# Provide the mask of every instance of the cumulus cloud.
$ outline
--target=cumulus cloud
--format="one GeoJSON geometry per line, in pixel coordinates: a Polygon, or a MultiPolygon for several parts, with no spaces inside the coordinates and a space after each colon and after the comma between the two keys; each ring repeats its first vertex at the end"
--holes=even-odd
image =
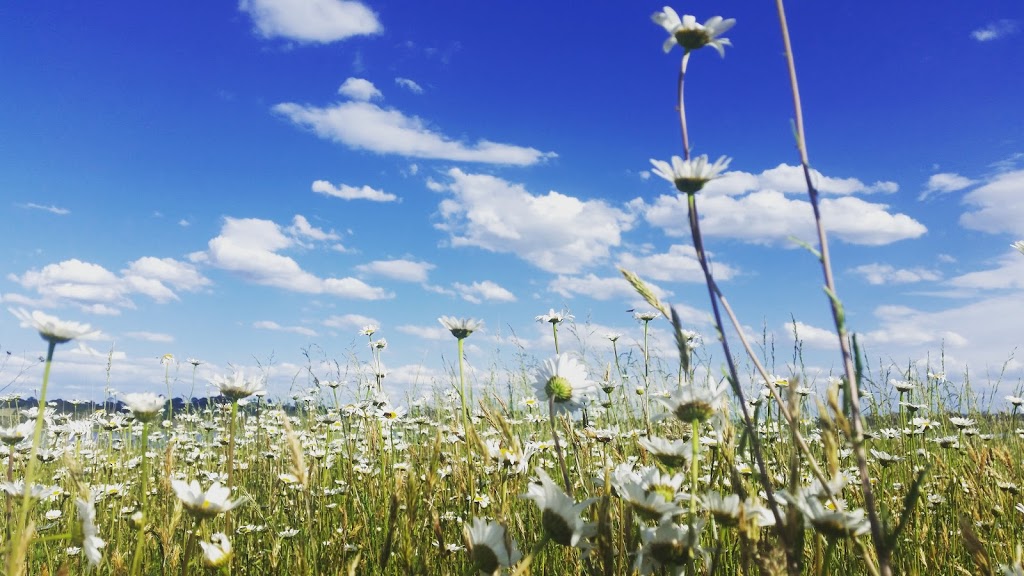
{"type": "Polygon", "coordinates": [[[435,268],[433,264],[405,259],[397,259],[393,260],[382,260],[356,266],[358,272],[381,276],[396,280],[407,282],[426,282],[430,271],[435,268]]]}
{"type": "Polygon", "coordinates": [[[250,16],[258,33],[266,38],[278,37],[303,42],[329,43],[355,36],[378,34],[383,29],[375,14],[362,3],[350,0],[240,0],[239,9],[250,16]]]}
{"type": "Polygon", "coordinates": [[[175,290],[193,292],[209,285],[210,281],[199,273],[193,265],[168,258],[144,257],[130,263],[128,267],[116,274],[98,264],[72,259],[44,266],[41,270],[30,270],[19,276],[11,274],[8,278],[26,288],[37,292],[45,304],[54,306],[64,303],[71,303],[88,312],[106,315],[115,315],[125,308],[135,308],[135,303],[131,299],[131,295],[144,295],[160,303],[181,299],[175,290]]]}
{"type": "Polygon", "coordinates": [[[384,154],[395,154],[407,157],[511,165],[531,165],[556,156],[553,152],[542,152],[533,148],[482,140],[472,144],[455,140],[436,131],[420,118],[407,115],[393,108],[386,109],[366,101],[347,101],[324,107],[286,103],[277,104],[272,110],[298,125],[311,130],[320,137],[353,148],[384,154]]]}
{"type": "MultiPolygon", "coordinates": [[[[879,181],[868,185],[856,178],[838,178],[826,176],[817,170],[811,169],[812,181],[819,192],[825,194],[847,195],[857,193],[893,193],[898,191],[898,186],[895,182],[887,181],[879,181]]],[[[759,187],[773,189],[785,193],[807,193],[806,182],[802,166],[783,164],[763,172],[758,177],[759,187]]]]}
{"type": "Polygon", "coordinates": [[[450,341],[452,337],[451,332],[442,326],[427,326],[405,325],[396,326],[396,330],[401,333],[413,336],[420,340],[441,341],[450,341]]]}
{"type": "Polygon", "coordinates": [[[1016,250],[1009,250],[994,261],[995,266],[987,269],[970,272],[950,279],[948,284],[956,289],[975,291],[980,290],[1024,289],[1024,256],[1016,250]]]}
{"type": "Polygon", "coordinates": [[[401,77],[396,77],[395,80],[396,85],[416,94],[421,94],[425,91],[418,83],[410,79],[401,77]]]}
{"type": "Polygon", "coordinates": [[[358,314],[345,314],[343,315],[332,315],[322,321],[322,325],[332,328],[339,328],[350,329],[354,331],[358,331],[363,327],[369,325],[380,325],[380,322],[374,318],[358,314]]]}
{"type": "MultiPolygon", "coordinates": [[[[757,244],[788,244],[791,236],[808,242],[815,238],[812,208],[807,200],[790,199],[777,190],[761,190],[742,196],[702,196],[700,204],[702,215],[702,231],[706,236],[736,239],[757,244]]],[[[851,244],[878,246],[923,235],[927,230],[924,225],[904,214],[891,214],[886,204],[872,203],[850,195],[834,198],[821,198],[820,205],[823,219],[830,236],[851,244]]],[[[645,218],[651,225],[661,228],[670,236],[685,237],[690,236],[685,196],[676,195],[658,197],[653,204],[641,207],[645,218]]]]}
{"type": "Polygon", "coordinates": [[[353,100],[362,101],[369,101],[373,99],[382,98],[383,94],[376,88],[372,82],[361,78],[350,77],[339,87],[338,93],[348,97],[353,100]]]}
{"type": "Polygon", "coordinates": [[[274,331],[284,332],[297,334],[310,337],[316,336],[317,334],[314,330],[301,326],[283,326],[273,321],[266,320],[262,321],[257,321],[252,324],[252,328],[274,331]]]}
{"type": "Polygon", "coordinates": [[[341,184],[336,186],[329,182],[324,180],[318,180],[313,182],[312,187],[313,192],[324,195],[339,198],[345,200],[353,200],[362,199],[379,202],[391,202],[399,199],[396,195],[375,189],[369,186],[356,187],[345,184],[341,184]]]}
{"type": "MultiPolygon", "coordinates": [[[[670,282],[704,282],[704,276],[692,245],[670,245],[667,252],[656,254],[650,254],[639,256],[627,253],[620,256],[618,266],[635,273],[645,280],[650,280],[670,282]]],[[[715,277],[719,281],[724,281],[734,277],[737,273],[736,269],[726,264],[715,263],[713,257],[709,255],[715,277]]]]}
{"type": "Polygon", "coordinates": [[[786,334],[792,336],[795,332],[796,337],[806,346],[819,349],[839,349],[839,342],[835,330],[824,329],[798,321],[794,322],[787,322],[783,324],[783,328],[786,334]]]}
{"type": "Polygon", "coordinates": [[[971,37],[977,41],[982,42],[987,42],[999,39],[1017,32],[1019,27],[1016,21],[1005,19],[1001,19],[990,23],[983,27],[976,29],[971,32],[971,37]]]}
{"type": "Polygon", "coordinates": [[[355,278],[321,278],[303,269],[293,258],[279,253],[284,250],[301,245],[297,237],[286,234],[287,230],[273,221],[253,218],[241,219],[226,217],[219,235],[208,242],[208,250],[189,255],[192,261],[235,273],[252,282],[295,292],[314,294],[325,294],[349,298],[372,300],[385,299],[393,296],[381,288],[371,286],[355,278]]]}
{"type": "Polygon", "coordinates": [[[1024,170],[1017,170],[999,174],[983,185],[964,195],[963,202],[974,209],[961,215],[959,222],[965,228],[991,233],[1009,233],[1017,235],[1024,235],[1024,204],[1019,201],[1024,188],[1024,170]]]}
{"type": "Polygon", "coordinates": [[[930,176],[927,183],[924,191],[918,196],[918,200],[924,200],[933,195],[958,191],[973,185],[975,181],[955,173],[938,173],[930,176]]]}
{"type": "Polygon", "coordinates": [[[486,281],[473,282],[472,284],[454,283],[453,287],[460,297],[467,301],[478,304],[485,300],[491,301],[508,302],[515,302],[516,298],[514,294],[508,290],[494,282],[485,280],[486,281]]]}
{"type": "Polygon", "coordinates": [[[620,245],[622,233],[632,228],[634,216],[598,200],[582,200],[553,191],[543,195],[533,195],[522,186],[490,175],[464,173],[457,168],[448,171],[451,181],[445,188],[452,195],[439,204],[440,222],[435,227],[449,234],[451,245],[455,247],[473,246],[500,253],[511,253],[545,271],[572,274],[607,258],[610,248],[620,245]]]}
{"type": "MultiPolygon", "coordinates": [[[[608,277],[601,277],[591,273],[580,276],[574,276],[560,275],[548,283],[548,289],[567,299],[577,296],[585,296],[597,300],[605,301],[610,300],[620,300],[629,301],[638,297],[634,288],[621,274],[608,277]]],[[[659,299],[666,300],[672,293],[645,279],[645,283],[659,299]]]]}
{"type": "Polygon", "coordinates": [[[855,267],[850,271],[861,276],[871,285],[905,284],[926,281],[936,281],[941,279],[941,275],[937,271],[920,268],[898,269],[889,264],[871,263],[855,267]]]}

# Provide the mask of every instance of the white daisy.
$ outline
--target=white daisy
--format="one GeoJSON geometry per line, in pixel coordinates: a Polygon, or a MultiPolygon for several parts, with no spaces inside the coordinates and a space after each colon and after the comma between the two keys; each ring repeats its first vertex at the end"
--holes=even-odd
{"type": "Polygon", "coordinates": [[[731,161],[729,157],[722,156],[713,164],[708,164],[708,155],[701,155],[689,160],[684,160],[678,156],[672,156],[671,163],[653,159],[649,160],[654,167],[653,172],[667,181],[672,182],[679,191],[688,194],[692,194],[701,190],[707,182],[711,181],[727,168],[731,161]]]}
{"type": "Polygon", "coordinates": [[[696,22],[696,18],[691,15],[684,15],[681,20],[676,11],[666,5],[661,12],[657,12],[652,15],[652,20],[664,28],[671,36],[663,43],[663,49],[667,54],[676,43],[688,52],[709,45],[718,51],[723,58],[725,46],[731,46],[730,39],[718,37],[730,29],[735,23],[735,19],[724,19],[719,16],[712,17],[702,25],[696,22]]]}
{"type": "Polygon", "coordinates": [[[597,524],[582,520],[579,514],[597,500],[592,498],[577,503],[552,481],[545,471],[539,467],[535,470],[540,480],[540,484],[530,483],[525,494],[521,495],[522,498],[534,500],[540,509],[542,516],[542,526],[548,538],[561,545],[590,549],[590,544],[585,539],[593,537],[597,534],[597,524]]]}
{"type": "Polygon", "coordinates": [[[538,395],[549,400],[553,399],[556,412],[564,412],[574,410],[582,405],[586,396],[595,393],[598,388],[597,384],[589,379],[586,367],[572,356],[564,353],[553,358],[545,360],[536,377],[535,386],[538,395]]]}

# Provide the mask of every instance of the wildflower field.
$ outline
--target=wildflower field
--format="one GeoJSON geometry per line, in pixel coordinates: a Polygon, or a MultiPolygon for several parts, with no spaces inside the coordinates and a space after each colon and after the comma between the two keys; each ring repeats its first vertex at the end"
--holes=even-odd
{"type": "MultiPolygon", "coordinates": [[[[833,281],[825,227],[815,211],[819,243],[806,249],[821,265],[826,305],[835,322],[837,374],[803,374],[797,348],[791,374],[777,376],[768,346],[748,343],[708,263],[698,215],[701,188],[729,166],[730,159],[691,155],[683,87],[691,57],[709,46],[724,57],[733,20],[714,17],[701,24],[666,7],[651,18],[668,33],[664,51],[682,50],[676,85],[683,154],[652,161],[654,172],[687,196],[693,244],[705,278],[717,334],[698,336],[630,270],[621,273],[651,308],[633,314],[645,331],[640,349],[628,349],[611,333],[612,355],[598,360],[580,353],[570,312],[551,310],[534,318],[553,331],[551,357],[522,360],[516,369],[468,381],[463,346],[485,323],[477,318],[439,317],[457,353],[448,378],[417,390],[390,390],[380,358],[388,346],[375,325],[361,330],[369,351],[348,360],[311,361],[286,404],[268,395],[263,374],[236,372],[212,379],[216,393],[204,398],[170,398],[171,381],[152,383],[152,392],[125,394],[100,405],[47,403],[62,392],[48,389],[49,372],[63,344],[88,335],[92,327],[21,309],[10,310],[26,329],[36,330],[48,346],[37,399],[5,396],[0,404],[0,453],[7,461],[0,546],[6,575],[345,574],[1013,574],[1024,575],[1024,530],[1022,389],[999,399],[986,392],[994,384],[946,374],[944,365],[898,370],[868,364],[846,322],[842,302],[833,281]],[[671,326],[676,356],[653,358],[646,338],[651,322],[671,326]],[[1008,408],[992,413],[993,399],[1008,408]]],[[[812,206],[817,207],[782,2],[777,3],[793,88],[796,145],[807,179],[812,206]]]]}

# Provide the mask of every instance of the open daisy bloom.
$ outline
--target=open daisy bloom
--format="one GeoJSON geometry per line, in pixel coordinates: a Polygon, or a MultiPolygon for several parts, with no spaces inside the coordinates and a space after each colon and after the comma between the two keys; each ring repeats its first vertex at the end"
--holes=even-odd
{"type": "Polygon", "coordinates": [[[586,395],[596,393],[598,388],[595,382],[590,381],[585,366],[571,356],[563,353],[553,358],[545,360],[537,375],[535,386],[538,395],[552,401],[557,412],[571,411],[581,406],[586,395]]]}
{"type": "Polygon", "coordinates": [[[703,24],[699,24],[693,15],[684,15],[681,19],[675,10],[670,7],[666,6],[661,11],[653,14],[652,19],[655,23],[663,27],[670,35],[663,45],[663,49],[667,54],[677,43],[687,52],[701,48],[709,45],[718,51],[723,58],[725,46],[732,46],[728,38],[719,38],[719,36],[730,29],[736,23],[735,19],[724,19],[719,16],[712,17],[703,24]]]}
{"type": "Polygon", "coordinates": [[[518,562],[523,557],[514,540],[509,537],[505,527],[495,522],[489,522],[475,516],[472,525],[468,530],[471,547],[470,553],[473,564],[482,574],[492,574],[502,568],[507,568],[518,562]]]}
{"type": "Polygon", "coordinates": [[[708,155],[701,155],[689,160],[684,160],[678,156],[673,156],[670,163],[663,161],[651,159],[650,161],[654,168],[653,172],[666,180],[673,183],[679,191],[688,194],[693,194],[701,190],[705,184],[715,178],[726,169],[731,161],[728,157],[722,156],[715,163],[708,165],[708,155]]]}
{"type": "Polygon", "coordinates": [[[196,479],[189,483],[176,479],[171,481],[172,487],[185,508],[201,519],[212,518],[220,514],[231,510],[243,503],[243,499],[229,501],[230,489],[223,486],[218,482],[214,482],[208,490],[204,492],[196,479]]]}
{"type": "Polygon", "coordinates": [[[663,521],[655,528],[646,528],[641,531],[642,547],[637,553],[634,568],[641,574],[650,574],[660,569],[675,576],[683,575],[688,567],[698,557],[706,559],[707,553],[699,546],[700,536],[705,520],[698,520],[692,525],[678,525],[669,519],[663,521]]]}
{"type": "Polygon", "coordinates": [[[233,551],[232,546],[226,534],[218,532],[213,534],[210,542],[200,541],[200,545],[203,551],[203,562],[206,567],[211,568],[218,568],[226,565],[232,555],[233,551]]]}
{"type": "Polygon", "coordinates": [[[96,334],[88,324],[84,324],[62,320],[39,311],[30,312],[20,309],[9,309],[21,322],[21,326],[33,328],[37,330],[41,338],[55,344],[65,343],[77,338],[80,338],[96,334]]]}
{"type": "Polygon", "coordinates": [[[705,422],[715,416],[720,414],[725,405],[728,386],[726,381],[717,384],[709,378],[705,386],[700,386],[691,383],[676,389],[670,397],[662,402],[672,413],[684,423],[705,422]]]}
{"type": "Polygon", "coordinates": [[[472,318],[458,318],[450,316],[443,316],[437,319],[445,328],[449,330],[454,337],[460,340],[464,339],[483,326],[483,322],[472,318]]]}
{"type": "Polygon", "coordinates": [[[157,418],[161,413],[166,404],[165,398],[149,392],[142,393],[129,393],[124,396],[124,402],[132,412],[137,420],[141,422],[150,422],[157,418]]]}
{"type": "Polygon", "coordinates": [[[582,520],[579,514],[597,500],[592,498],[577,503],[552,481],[543,469],[536,468],[536,472],[540,480],[540,484],[530,483],[525,494],[520,497],[533,500],[542,511],[542,525],[546,536],[560,545],[589,549],[590,545],[585,539],[593,537],[597,534],[597,524],[582,520]]]}
{"type": "Polygon", "coordinates": [[[252,395],[264,392],[263,379],[258,377],[250,379],[246,379],[243,372],[237,371],[230,376],[217,376],[212,379],[212,383],[217,386],[221,394],[233,401],[240,400],[252,395]]]}

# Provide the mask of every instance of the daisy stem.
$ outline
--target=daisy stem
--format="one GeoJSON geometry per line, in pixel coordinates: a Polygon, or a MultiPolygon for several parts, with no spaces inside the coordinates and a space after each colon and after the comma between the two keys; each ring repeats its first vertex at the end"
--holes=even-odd
{"type": "Polygon", "coordinates": [[[690,54],[690,51],[684,49],[684,54],[682,58],[678,80],[677,98],[681,129],[682,141],[684,160],[690,160],[690,150],[684,102],[684,82],[686,70],[690,54]]]}
{"type": "Polygon", "coordinates": [[[557,328],[558,322],[551,322],[552,326],[554,343],[556,357],[559,353],[559,348],[557,332],[557,328]]]}
{"type": "Polygon", "coordinates": [[[573,489],[565,461],[560,442],[556,424],[555,407],[555,400],[553,394],[549,396],[549,412],[550,424],[552,431],[554,445],[566,489],[566,493],[573,498],[573,489]]]}
{"type": "Polygon", "coordinates": [[[53,355],[57,342],[53,339],[49,339],[42,382],[37,403],[37,410],[36,421],[24,481],[24,490],[18,523],[8,551],[8,574],[20,574],[20,569],[25,558],[20,557],[20,551],[28,548],[21,540],[26,537],[29,512],[32,504],[31,495],[37,464],[37,456],[42,436],[46,403],[46,396],[53,355]]]}
{"type": "MultiPolygon", "coordinates": [[[[140,509],[145,513],[146,505],[146,501],[148,494],[148,481],[149,477],[148,464],[146,453],[148,449],[149,423],[144,421],[142,433],[142,461],[141,465],[142,481],[142,491],[140,495],[139,502],[140,509]]],[[[138,534],[135,551],[132,562],[130,575],[134,576],[138,575],[141,565],[141,558],[144,553],[146,532],[145,529],[145,521],[143,521],[141,526],[138,527],[138,534]]]]}
{"type": "MultiPolygon", "coordinates": [[[[238,404],[238,400],[232,400],[229,427],[229,439],[227,459],[227,485],[229,492],[233,489],[234,476],[233,471],[234,465],[233,461],[235,442],[235,429],[238,404]]],[[[230,510],[225,513],[225,521],[227,529],[227,533],[231,534],[231,513],[230,510]]]]}
{"type": "Polygon", "coordinates": [[[863,422],[861,416],[857,375],[845,322],[845,318],[835,285],[831,266],[826,232],[821,219],[817,190],[813,183],[806,144],[801,103],[794,58],[783,1],[776,1],[793,99],[797,145],[818,233],[820,262],[842,356],[850,402],[850,414],[853,427],[853,446],[861,481],[862,494],[871,529],[871,536],[878,558],[878,570],[882,576],[891,576],[891,549],[886,543],[886,538],[878,512],[868,470],[864,438],[863,422]]]}
{"type": "Polygon", "coordinates": [[[694,418],[691,423],[691,442],[692,454],[690,470],[691,491],[689,507],[691,522],[695,520],[697,500],[699,467],[699,450],[700,446],[699,437],[699,431],[700,421],[694,418]]]}
{"type": "Polygon", "coordinates": [[[649,401],[651,390],[650,391],[649,368],[649,353],[648,332],[649,320],[645,320],[643,332],[644,340],[644,393],[642,401],[643,412],[647,437],[652,436],[652,430],[650,420],[650,410],[649,401]]]}

